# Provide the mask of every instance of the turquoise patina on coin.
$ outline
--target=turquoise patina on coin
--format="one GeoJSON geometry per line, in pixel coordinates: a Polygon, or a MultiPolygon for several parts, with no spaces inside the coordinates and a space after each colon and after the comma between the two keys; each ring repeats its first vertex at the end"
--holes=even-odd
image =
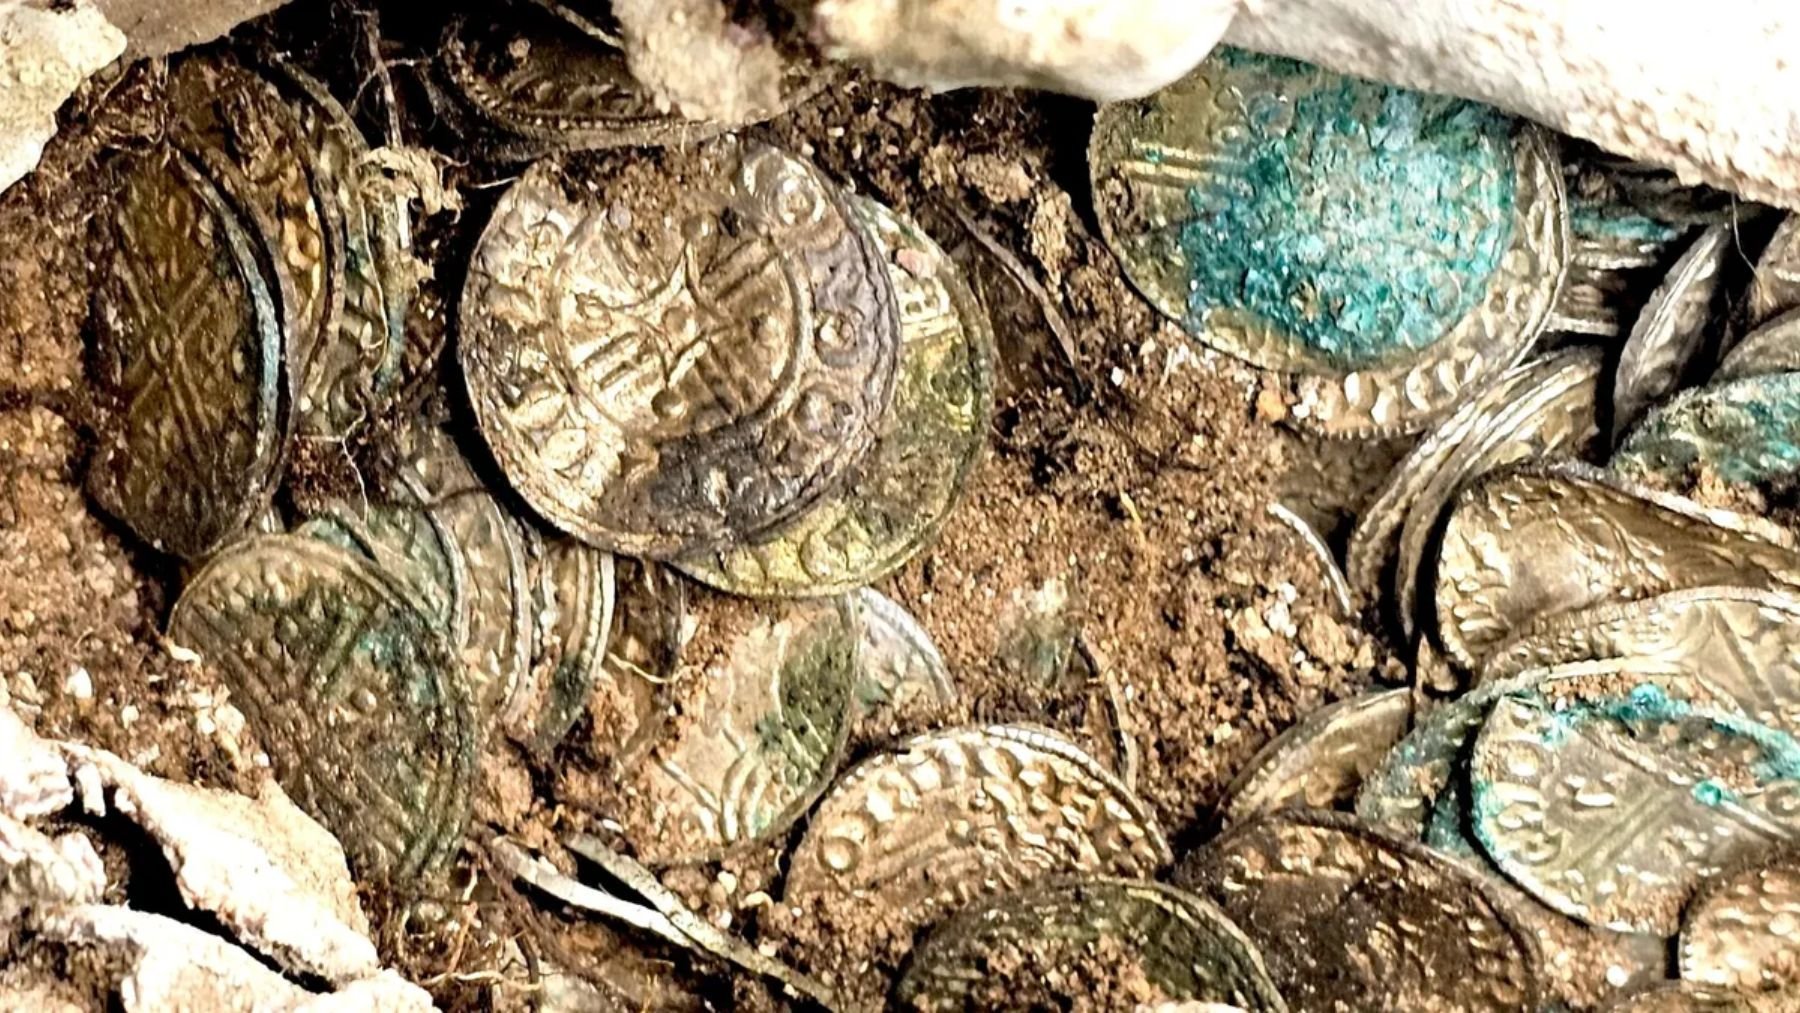
{"type": "MultiPolygon", "coordinates": [[[[1090,154],[1096,204],[1104,232],[1132,281],[1157,307],[1201,340],[1263,368],[1339,377],[1373,370],[1360,386],[1326,398],[1320,414],[1335,409],[1350,428],[1401,428],[1454,399],[1428,395],[1405,375],[1427,358],[1446,357],[1462,375],[1506,365],[1541,328],[1566,268],[1567,224],[1559,178],[1550,170],[1543,139],[1488,106],[1359,81],[1286,59],[1220,49],[1191,76],[1144,101],[1111,105],[1100,113],[1090,154]],[[1380,387],[1407,388],[1383,400],[1380,387]]],[[[1439,386],[1458,387],[1470,377],[1446,374],[1439,386]]]]}
{"type": "Polygon", "coordinates": [[[1703,470],[1728,482],[1755,485],[1791,480],[1800,469],[1800,373],[1791,372],[1747,377],[1685,392],[1652,412],[1626,438],[1612,460],[1613,469],[1634,478],[1649,474],[1675,480],[1703,470]]]}

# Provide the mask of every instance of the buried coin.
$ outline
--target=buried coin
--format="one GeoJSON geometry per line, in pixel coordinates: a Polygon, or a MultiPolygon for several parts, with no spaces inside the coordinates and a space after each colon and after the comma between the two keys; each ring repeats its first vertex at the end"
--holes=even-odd
{"type": "Polygon", "coordinates": [[[1789,1013],[1800,1006],[1800,994],[1790,992],[1767,995],[1746,994],[1687,981],[1669,983],[1624,997],[1604,1007],[1602,1013],[1789,1013]]]}
{"type": "Polygon", "coordinates": [[[1266,369],[1303,373],[1304,425],[1338,433],[1415,430],[1456,401],[1470,381],[1517,360],[1541,332],[1566,271],[1567,229],[1562,183],[1544,135],[1486,106],[1347,78],[1296,61],[1221,48],[1185,79],[1144,100],[1106,105],[1099,114],[1089,155],[1096,206],[1103,231],[1129,278],[1155,306],[1205,343],[1266,369]]]}
{"type": "Polygon", "coordinates": [[[1734,232],[1722,223],[1704,229],[1676,262],[1665,279],[1640,311],[1617,363],[1614,377],[1612,431],[1614,440],[1641,417],[1648,407],[1678,389],[1704,353],[1720,291],[1720,275],[1734,232]]]}
{"type": "Polygon", "coordinates": [[[1796,372],[1800,372],[1800,307],[1768,321],[1741,339],[1725,356],[1709,381],[1715,385],[1752,376],[1796,372]]]}
{"type": "Polygon", "coordinates": [[[1244,767],[1228,790],[1220,815],[1221,825],[1227,827],[1268,812],[1290,807],[1329,809],[1352,800],[1368,775],[1409,730],[1414,712],[1411,689],[1402,688],[1367,693],[1339,701],[1319,709],[1266,744],[1244,767]]]}
{"type": "Polygon", "coordinates": [[[859,712],[865,719],[886,710],[903,708],[919,700],[945,705],[956,702],[957,694],[943,657],[930,637],[914,617],[894,600],[866,587],[852,595],[858,609],[862,634],[858,655],[858,675],[854,699],[859,712]]]}
{"type": "Polygon", "coordinates": [[[543,517],[594,546],[661,559],[755,538],[801,514],[862,458],[892,397],[900,327],[890,281],[876,249],[828,182],[807,164],[766,145],[720,140],[655,164],[633,163],[597,181],[604,198],[571,199],[564,173],[552,162],[538,163],[506,192],[476,248],[462,302],[459,351],[468,392],[482,433],[509,482],[543,517]]]}
{"type": "Polygon", "coordinates": [[[587,742],[598,752],[622,767],[636,763],[662,729],[670,693],[684,649],[693,632],[688,606],[687,583],[675,572],[658,564],[628,559],[617,559],[612,633],[601,661],[600,677],[586,702],[594,723],[587,742]]]}
{"type": "Polygon", "coordinates": [[[984,310],[949,257],[918,227],[875,201],[850,195],[849,205],[883,254],[899,306],[901,345],[892,407],[881,417],[875,441],[862,462],[833,490],[771,540],[729,546],[677,562],[691,576],[732,593],[753,596],[808,596],[853,590],[891,574],[933,540],[957,499],[985,445],[994,389],[993,337],[984,310]]]}
{"type": "Polygon", "coordinates": [[[87,485],[97,504],[158,550],[187,558],[203,557],[243,530],[269,503],[283,449],[282,361],[284,340],[279,306],[258,261],[255,241],[214,184],[186,156],[164,149],[134,159],[108,219],[111,243],[95,299],[97,332],[94,377],[103,411],[87,485]]]}
{"type": "Polygon", "coordinates": [[[1058,1002],[1081,976],[1076,966],[1098,956],[1114,979],[1141,978],[1163,1002],[1219,1001],[1251,1013],[1284,1013],[1288,1008],[1271,980],[1255,945],[1212,903],[1186,891],[1150,881],[1100,878],[1036,886],[976,903],[934,929],[914,951],[895,993],[900,1007],[923,1010],[1034,1008],[1045,998],[1058,1002]]]}
{"type": "Polygon", "coordinates": [[[895,751],[872,756],[842,776],[816,810],[790,862],[784,901],[835,930],[847,930],[873,908],[892,921],[897,939],[973,901],[1058,876],[1098,874],[1148,878],[1171,860],[1170,850],[1150,810],[1092,758],[1058,734],[1024,725],[951,728],[914,737],[895,751]]]}
{"type": "Polygon", "coordinates": [[[1790,534],[1762,519],[1700,506],[1688,500],[1643,489],[1589,467],[1563,465],[1523,468],[1485,481],[1462,494],[1443,532],[1436,576],[1437,633],[1450,658],[1467,671],[1476,671],[1494,649],[1538,617],[1708,585],[1734,585],[1788,589],[1800,588],[1800,558],[1790,534]]]}
{"type": "Polygon", "coordinates": [[[1754,485],[1791,481],[1800,468],[1800,373],[1788,372],[1751,376],[1715,385],[1687,390],[1654,409],[1625,437],[1609,466],[1626,477],[1656,476],[1672,482],[1700,473],[1716,476],[1726,482],[1754,485]]]}
{"type": "Polygon", "coordinates": [[[1505,902],[1458,863],[1338,813],[1288,810],[1239,826],[1187,857],[1176,869],[1174,883],[1212,898],[1262,950],[1270,975],[1292,1009],[1298,1011],[1351,1010],[1537,1010],[1542,991],[1542,960],[1535,943],[1505,902]]]}
{"type": "Polygon", "coordinates": [[[1788,851],[1762,855],[1705,883],[1685,910],[1677,951],[1682,979],[1700,984],[1751,992],[1800,986],[1800,854],[1788,851]]]}
{"type": "Polygon", "coordinates": [[[1623,200],[1610,178],[1584,158],[1565,163],[1571,236],[1569,272],[1548,324],[1550,330],[1613,338],[1626,330],[1632,314],[1657,282],[1660,271],[1671,260],[1670,248],[1689,231],[1682,226],[1652,218],[1623,200]]]}
{"type": "Polygon", "coordinates": [[[1508,695],[1494,702],[1469,760],[1473,830],[1484,852],[1512,879],[1548,906],[1586,923],[1624,931],[1674,935],[1681,910],[1699,882],[1756,850],[1791,840],[1800,830],[1800,746],[1786,735],[1731,714],[1671,698],[1655,686],[1641,686],[1623,695],[1581,694],[1553,702],[1524,695],[1508,695]]]}
{"type": "Polygon", "coordinates": [[[449,644],[391,581],[359,556],[313,539],[278,535],[247,539],[218,554],[186,587],[171,616],[168,636],[214,664],[269,756],[282,787],[339,838],[360,876],[398,883],[436,872],[457,850],[468,814],[480,736],[465,675],[449,644]]]}
{"type": "Polygon", "coordinates": [[[1789,214],[1779,225],[1758,259],[1753,277],[1745,296],[1746,323],[1752,327],[1758,327],[1781,315],[1800,308],[1800,215],[1789,214]]]}
{"type": "Polygon", "coordinates": [[[365,557],[406,591],[452,645],[460,647],[468,635],[470,586],[465,562],[453,538],[437,518],[422,510],[399,504],[374,505],[360,509],[339,501],[297,527],[294,534],[314,538],[365,557]]]}
{"type": "Polygon", "coordinates": [[[515,695],[503,719],[513,736],[540,758],[545,757],[570,733],[603,673],[616,607],[616,562],[612,555],[565,536],[544,542],[537,560],[538,578],[535,584],[536,643],[523,690],[515,695]]]}

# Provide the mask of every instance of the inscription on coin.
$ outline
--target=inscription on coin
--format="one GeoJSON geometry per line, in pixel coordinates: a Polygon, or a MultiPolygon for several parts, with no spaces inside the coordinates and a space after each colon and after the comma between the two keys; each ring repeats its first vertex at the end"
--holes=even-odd
{"type": "Polygon", "coordinates": [[[605,181],[606,199],[571,199],[556,163],[538,163],[506,192],[475,251],[462,301],[460,356],[475,414],[501,468],[519,493],[549,521],[593,545],[661,559],[762,535],[806,510],[861,458],[892,396],[899,321],[885,267],[830,185],[813,168],[767,145],[717,141],[654,166],[637,162],[605,181]]]}
{"type": "Polygon", "coordinates": [[[340,502],[299,526],[295,532],[365,556],[383,572],[396,580],[453,645],[460,646],[466,640],[469,623],[469,576],[460,550],[448,530],[431,514],[405,505],[385,504],[359,508],[340,502]]]}

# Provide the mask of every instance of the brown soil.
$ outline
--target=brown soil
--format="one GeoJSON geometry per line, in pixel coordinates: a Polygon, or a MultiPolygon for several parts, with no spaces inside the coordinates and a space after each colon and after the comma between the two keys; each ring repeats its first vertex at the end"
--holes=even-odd
{"type": "MultiPolygon", "coordinates": [[[[969,247],[955,216],[966,216],[1020,261],[1031,283],[990,289],[1004,362],[989,454],[938,542],[882,588],[915,613],[943,649],[963,698],[957,709],[920,706],[854,730],[846,764],[923,728],[955,721],[1028,721],[1057,727],[1115,754],[1096,734],[1094,687],[1081,683],[1026,684],[998,660],[1003,614],[1013,600],[1060,581],[1069,592],[1068,617],[1113,681],[1142,763],[1137,786],[1181,851],[1209,836],[1209,812],[1235,771],[1266,739],[1314,708],[1402,671],[1378,639],[1336,619],[1315,558],[1266,511],[1297,450],[1279,423],[1286,406],[1253,372],[1206,352],[1155,316],[1124,282],[1086,209],[1085,146],[1091,106],[1050,97],[1002,92],[957,93],[931,99],[853,79],[759,132],[811,157],[832,177],[920,217],[947,246],[969,247]]],[[[154,134],[154,73],[91,82],[65,112],[63,132],[38,172],[0,197],[0,278],[0,472],[0,686],[40,732],[110,748],[167,777],[235,785],[258,766],[255,744],[206,667],[173,657],[158,635],[180,575],[89,508],[80,484],[93,415],[83,380],[84,332],[93,268],[87,221],[106,196],[108,160],[154,134]]],[[[454,880],[420,899],[368,896],[386,954],[451,1008],[517,1007],[529,1001],[528,979],[549,963],[577,968],[648,1005],[680,1005],[691,989],[722,1002],[769,1003],[761,983],[711,970],[692,975],[688,959],[562,911],[541,909],[494,881],[476,844],[454,880]]],[[[869,997],[881,994],[895,960],[865,967],[858,938],[807,939],[808,926],[761,924],[781,886],[780,843],[664,878],[698,913],[869,997]]],[[[410,142],[441,147],[446,184],[468,207],[421,223],[419,244],[435,269],[414,322],[441,336],[469,246],[514,164],[489,164],[438,135],[398,69],[410,142]]],[[[484,767],[483,834],[499,830],[552,853],[558,833],[597,827],[596,817],[560,795],[551,771],[498,744],[484,767]]],[[[378,434],[350,447],[301,454],[291,499],[382,482],[378,434]]],[[[357,93],[353,59],[319,66],[343,98],[357,93]]],[[[416,58],[436,35],[425,30],[392,46],[394,57],[416,58]]],[[[318,24],[326,4],[298,2],[284,25],[318,24]]],[[[395,418],[421,411],[415,398],[395,418]]]]}

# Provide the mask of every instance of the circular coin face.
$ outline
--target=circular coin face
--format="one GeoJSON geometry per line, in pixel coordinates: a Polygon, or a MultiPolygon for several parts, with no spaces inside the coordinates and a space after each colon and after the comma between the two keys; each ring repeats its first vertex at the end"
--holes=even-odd
{"type": "Polygon", "coordinates": [[[181,154],[162,148],[133,162],[110,213],[111,247],[96,296],[96,375],[104,411],[87,485],[96,502],[155,548],[189,559],[203,556],[243,529],[268,503],[282,449],[282,324],[272,290],[259,268],[252,238],[211,181],[181,154]]]}
{"type": "Polygon", "coordinates": [[[591,180],[596,198],[549,161],[533,167],[504,195],[475,251],[461,305],[460,361],[480,428],[511,485],[550,522],[593,545],[660,559],[754,538],[802,513],[861,459],[891,399],[900,333],[892,286],[876,249],[817,170],[769,146],[719,140],[652,165],[638,162],[591,180]]]}
{"type": "Polygon", "coordinates": [[[1410,842],[1391,837],[1347,816],[1295,810],[1266,817],[1233,830],[1187,858],[1176,870],[1174,882],[1214,899],[1261,949],[1276,986],[1294,1010],[1537,1010],[1541,999],[1541,955],[1507,906],[1461,865],[1410,842]]]}
{"type": "Polygon", "coordinates": [[[461,645],[467,637],[470,587],[465,562],[452,536],[434,516],[413,507],[391,503],[359,508],[340,501],[298,527],[294,533],[314,538],[364,556],[397,582],[453,645],[461,645]]]}
{"type": "Polygon", "coordinates": [[[1229,825],[1281,808],[1298,807],[1328,809],[1351,800],[1366,777],[1406,733],[1413,720],[1412,690],[1403,688],[1363,694],[1325,706],[1265,745],[1237,776],[1221,809],[1222,823],[1229,825]]]}
{"type": "Polygon", "coordinates": [[[188,584],[170,617],[169,636],[214,664],[267,751],[282,787],[339,838],[359,875],[399,883],[437,870],[457,850],[468,813],[479,742],[469,686],[450,646],[394,583],[356,555],[314,539],[279,535],[248,539],[220,553],[188,584]]]}
{"type": "Polygon", "coordinates": [[[873,200],[851,196],[851,208],[884,255],[900,309],[899,373],[891,409],[881,417],[879,434],[864,461],[837,488],[771,540],[733,546],[679,562],[688,574],[732,593],[754,596],[804,596],[844,592],[878,581],[899,568],[934,538],[955,502],[983,448],[993,401],[993,340],[985,312],[949,257],[915,225],[873,200]]]}
{"type": "Polygon", "coordinates": [[[1541,137],[1487,106],[1355,80],[1294,61],[1221,48],[1188,77],[1146,99],[1108,106],[1099,115],[1089,157],[1102,230],[1131,280],[1158,308],[1208,344],[1263,368],[1321,375],[1343,383],[1323,425],[1351,430],[1412,428],[1454,400],[1455,390],[1477,373],[1513,362],[1544,326],[1566,269],[1567,227],[1560,178],[1541,137]]]}
{"type": "Polygon", "coordinates": [[[1681,978],[1701,984],[1748,992],[1800,986],[1800,855],[1790,851],[1775,856],[1761,855],[1748,864],[1722,874],[1703,887],[1685,911],[1678,950],[1681,978]]]}
{"type": "Polygon", "coordinates": [[[1218,1001],[1251,1013],[1285,1013],[1287,1007],[1267,974],[1259,951],[1217,907],[1196,895],[1154,882],[1106,878],[1040,886],[975,904],[935,929],[915,951],[896,989],[902,1007],[926,1010],[1053,1008],[1073,982],[1084,980],[1081,964],[1098,960],[1107,964],[1098,971],[1114,980],[1141,978],[1165,1002],[1218,1001]]]}
{"type": "Polygon", "coordinates": [[[1609,465],[1627,477],[1640,478],[1649,475],[1676,482],[1701,474],[1716,476],[1728,482],[1755,485],[1791,480],[1800,469],[1800,371],[1753,376],[1683,392],[1649,412],[1622,442],[1609,465]]]}

